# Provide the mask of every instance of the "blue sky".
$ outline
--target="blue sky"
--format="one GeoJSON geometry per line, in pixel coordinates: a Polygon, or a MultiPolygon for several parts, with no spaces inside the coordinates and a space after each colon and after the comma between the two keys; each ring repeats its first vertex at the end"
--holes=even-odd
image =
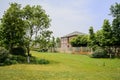
{"type": "Polygon", "coordinates": [[[65,35],[74,31],[80,31],[78,32],[88,33],[89,27],[92,26],[93,26],[95,31],[99,30],[101,28],[104,19],[109,19],[111,23],[112,19],[113,18],[109,15],[107,14],[110,14],[110,10],[109,9],[111,5],[115,4],[115,2],[120,3],[120,0],[0,0],[0,18],[1,18],[4,12],[9,7],[9,3],[14,2],[16,2],[24,6],[28,4],[33,5],[41,5],[46,12],[50,17],[52,19],[50,28],[54,33],[53,35],[56,37],[60,37],[65,35]]]}

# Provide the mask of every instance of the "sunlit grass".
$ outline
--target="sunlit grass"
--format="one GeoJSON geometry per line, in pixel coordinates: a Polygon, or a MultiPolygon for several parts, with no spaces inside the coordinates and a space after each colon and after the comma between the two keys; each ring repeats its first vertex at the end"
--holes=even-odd
{"type": "Polygon", "coordinates": [[[46,59],[50,61],[50,64],[42,65],[36,64],[38,65],[32,64],[19,64],[8,66],[4,66],[0,67],[0,80],[120,80],[120,59],[100,59],[90,58],[89,56],[83,55],[74,55],[70,54],[54,53],[43,53],[32,51],[32,55],[37,57],[38,58],[43,59],[41,58],[46,59]]]}

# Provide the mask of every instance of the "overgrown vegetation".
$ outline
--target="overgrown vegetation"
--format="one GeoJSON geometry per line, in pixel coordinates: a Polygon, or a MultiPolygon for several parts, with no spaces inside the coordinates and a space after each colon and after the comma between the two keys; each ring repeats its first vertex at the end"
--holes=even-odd
{"type": "MultiPolygon", "coordinates": [[[[10,65],[15,64],[19,64],[17,63],[22,64],[27,64],[27,57],[19,55],[14,55],[10,54],[8,55],[4,55],[4,57],[0,57],[0,66],[10,65]]],[[[48,60],[44,59],[39,59],[35,57],[31,56],[30,58],[30,62],[32,62],[29,64],[49,64],[50,62],[48,60]]]]}
{"type": "Polygon", "coordinates": [[[88,38],[87,35],[85,38],[85,35],[81,35],[72,39],[71,41],[71,45],[74,47],[88,46],[92,48],[93,54],[93,55],[97,57],[97,56],[106,57],[106,55],[109,55],[110,59],[112,56],[119,57],[120,57],[120,5],[119,3],[115,3],[117,4],[111,6],[110,9],[110,14],[113,18],[112,24],[111,25],[108,19],[106,19],[104,20],[101,29],[95,32],[94,33],[94,28],[91,26],[89,30],[89,34],[88,38]],[[104,52],[103,50],[107,51],[105,52],[107,53],[103,54],[104,52]],[[101,47],[101,50],[97,48],[101,47]]]}
{"type": "Polygon", "coordinates": [[[87,46],[88,42],[88,35],[79,35],[79,36],[72,38],[70,42],[73,47],[76,47],[87,46]]]}
{"type": "Polygon", "coordinates": [[[89,30],[90,34],[91,45],[93,49],[94,52],[94,46],[96,45],[105,49],[106,50],[108,55],[110,55],[111,58],[113,56],[120,57],[120,46],[119,42],[120,44],[120,38],[119,40],[120,34],[120,11],[119,13],[120,9],[120,4],[116,3],[115,5],[112,5],[110,9],[111,13],[111,14],[113,17],[112,26],[109,21],[110,20],[105,19],[103,23],[102,29],[96,32],[95,34],[94,31],[92,35],[91,30],[89,30]]]}
{"type": "Polygon", "coordinates": [[[107,52],[107,51],[102,48],[99,48],[95,49],[96,50],[92,53],[91,57],[96,58],[108,58],[109,56],[107,52]]]}
{"type": "Polygon", "coordinates": [[[5,48],[1,47],[0,48],[0,65],[2,65],[8,57],[8,55],[9,55],[7,50],[5,48]]]}
{"type": "Polygon", "coordinates": [[[16,3],[11,3],[10,6],[5,12],[1,20],[0,29],[0,46],[4,47],[6,49],[2,49],[0,50],[1,56],[1,60],[4,59],[6,60],[1,63],[10,64],[19,62],[18,63],[29,61],[28,62],[29,64],[32,58],[33,61],[30,51],[31,47],[33,43],[34,40],[35,42],[38,37],[43,38],[45,42],[51,35],[52,33],[53,32],[48,30],[50,23],[51,20],[50,20],[48,15],[46,13],[44,9],[39,5],[35,6],[37,5],[32,6],[28,5],[24,6],[26,7],[21,7],[21,5],[16,3]],[[11,55],[12,53],[12,57],[11,55]]]}

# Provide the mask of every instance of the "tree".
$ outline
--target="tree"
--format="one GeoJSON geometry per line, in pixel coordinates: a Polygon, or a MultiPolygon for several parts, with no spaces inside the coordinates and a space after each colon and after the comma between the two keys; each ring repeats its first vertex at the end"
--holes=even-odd
{"type": "Polygon", "coordinates": [[[37,36],[33,43],[33,46],[36,46],[36,44],[38,49],[39,47],[39,50],[44,50],[42,49],[48,50],[49,46],[50,39],[51,37],[52,31],[46,30],[48,31],[44,31],[41,35],[37,36]]]}
{"type": "Polygon", "coordinates": [[[120,17],[120,3],[115,3],[115,5],[112,5],[110,8],[110,15],[111,15],[115,18],[120,17]]]}
{"type": "Polygon", "coordinates": [[[102,40],[102,46],[110,46],[108,47],[112,46],[112,33],[111,26],[109,22],[109,20],[105,19],[102,27],[102,37],[103,35],[102,40]]]}
{"type": "MultiPolygon", "coordinates": [[[[23,8],[21,8],[21,5],[16,3],[11,3],[9,8],[5,13],[3,16],[3,17],[1,21],[2,25],[0,27],[1,28],[0,33],[0,38],[2,38],[3,42],[5,45],[5,46],[9,51],[11,53],[13,47],[16,46],[25,46],[27,48],[28,58],[30,54],[30,47],[33,40],[34,39],[35,39],[39,36],[43,35],[45,36],[52,32],[48,30],[50,24],[50,20],[48,15],[45,13],[45,9],[44,11],[41,6],[37,5],[38,6],[32,6],[28,5],[23,8]]],[[[29,63],[29,60],[28,61],[29,63]]]]}
{"type": "Polygon", "coordinates": [[[89,46],[93,48],[94,51],[94,45],[96,45],[96,40],[94,30],[92,26],[91,26],[89,30],[89,35],[90,33],[89,38],[89,46]]]}
{"type": "Polygon", "coordinates": [[[111,15],[112,15],[114,19],[113,20],[112,25],[113,39],[113,44],[115,48],[115,53],[117,57],[120,52],[119,48],[120,46],[120,4],[116,3],[116,4],[111,6],[110,11],[111,11],[111,15]],[[118,48],[118,49],[117,50],[117,48],[118,48]]]}
{"type": "Polygon", "coordinates": [[[49,43],[49,48],[51,52],[55,52],[56,42],[55,43],[56,40],[54,36],[53,35],[49,43]]]}
{"type": "Polygon", "coordinates": [[[112,49],[111,51],[112,47],[112,44],[113,40],[112,33],[111,24],[110,26],[109,20],[105,19],[103,24],[102,28],[101,32],[102,31],[101,43],[102,45],[101,46],[105,48],[110,56],[111,59],[112,49]]]}
{"type": "Polygon", "coordinates": [[[88,36],[86,35],[80,35],[76,37],[75,37],[70,40],[71,45],[74,47],[80,47],[83,46],[81,47],[87,46],[88,42],[88,36]]]}
{"type": "MultiPolygon", "coordinates": [[[[32,7],[29,5],[28,5],[23,8],[24,16],[24,20],[26,21],[27,25],[26,33],[27,31],[26,36],[26,42],[27,40],[26,44],[28,56],[29,58],[30,52],[30,45],[32,41],[33,36],[34,36],[35,40],[37,36],[41,34],[47,29],[49,28],[50,22],[49,16],[45,13],[45,9],[44,11],[41,6],[37,5],[38,6],[32,6],[32,7]]],[[[28,61],[29,63],[29,60],[28,61]]]]}
{"type": "Polygon", "coordinates": [[[101,47],[102,47],[102,43],[103,33],[102,34],[103,31],[102,30],[98,30],[95,34],[96,41],[96,45],[100,46],[101,47]]]}
{"type": "Polygon", "coordinates": [[[57,37],[56,40],[56,47],[59,48],[60,48],[61,44],[61,41],[59,37],[57,37]]]}
{"type": "Polygon", "coordinates": [[[117,46],[120,46],[120,38],[119,40],[120,34],[120,4],[116,3],[115,5],[112,5],[110,9],[111,13],[111,14],[113,17],[114,18],[112,24],[112,29],[114,41],[113,44],[117,46]]]}
{"type": "Polygon", "coordinates": [[[2,22],[2,26],[1,31],[2,29],[2,34],[0,34],[4,37],[2,37],[3,43],[4,43],[6,48],[8,49],[11,54],[12,52],[12,48],[15,46],[21,46],[22,45],[24,41],[23,42],[25,33],[25,27],[26,29],[24,21],[22,19],[22,14],[21,16],[22,12],[21,9],[21,5],[16,3],[11,3],[9,9],[5,12],[1,21],[2,22]]]}
{"type": "Polygon", "coordinates": [[[27,46],[28,50],[28,55],[29,53],[29,49],[30,43],[33,37],[33,34],[35,38],[40,34],[42,34],[44,30],[48,29],[50,24],[50,20],[49,17],[41,7],[42,6],[32,6],[32,7],[28,5],[24,7],[23,12],[24,10],[24,16],[25,14],[24,18],[26,21],[28,25],[27,30],[26,38],[28,39],[28,48],[27,46]]]}

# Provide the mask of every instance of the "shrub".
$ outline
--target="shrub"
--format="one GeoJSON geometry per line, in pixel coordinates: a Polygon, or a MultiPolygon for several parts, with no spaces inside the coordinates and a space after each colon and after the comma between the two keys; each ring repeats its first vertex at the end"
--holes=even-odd
{"type": "Polygon", "coordinates": [[[30,57],[30,62],[34,64],[37,64],[37,59],[34,57],[30,57]]]}
{"type": "Polygon", "coordinates": [[[49,64],[49,61],[45,59],[40,59],[39,61],[38,59],[38,64],[49,64]]]}
{"type": "Polygon", "coordinates": [[[17,55],[26,56],[26,50],[22,47],[16,47],[12,49],[12,53],[13,55],[17,55]]]}
{"type": "Polygon", "coordinates": [[[0,63],[3,63],[8,57],[8,52],[5,48],[1,47],[0,48],[0,63]]]}
{"type": "Polygon", "coordinates": [[[27,61],[26,57],[19,55],[12,55],[11,60],[14,60],[18,62],[19,63],[26,63],[27,61]]]}
{"type": "Polygon", "coordinates": [[[92,57],[95,58],[108,58],[110,56],[107,55],[107,51],[105,51],[105,50],[101,48],[98,48],[93,52],[92,57]]]}
{"type": "Polygon", "coordinates": [[[15,60],[6,59],[4,63],[4,65],[7,65],[15,64],[19,63],[15,60]]]}

